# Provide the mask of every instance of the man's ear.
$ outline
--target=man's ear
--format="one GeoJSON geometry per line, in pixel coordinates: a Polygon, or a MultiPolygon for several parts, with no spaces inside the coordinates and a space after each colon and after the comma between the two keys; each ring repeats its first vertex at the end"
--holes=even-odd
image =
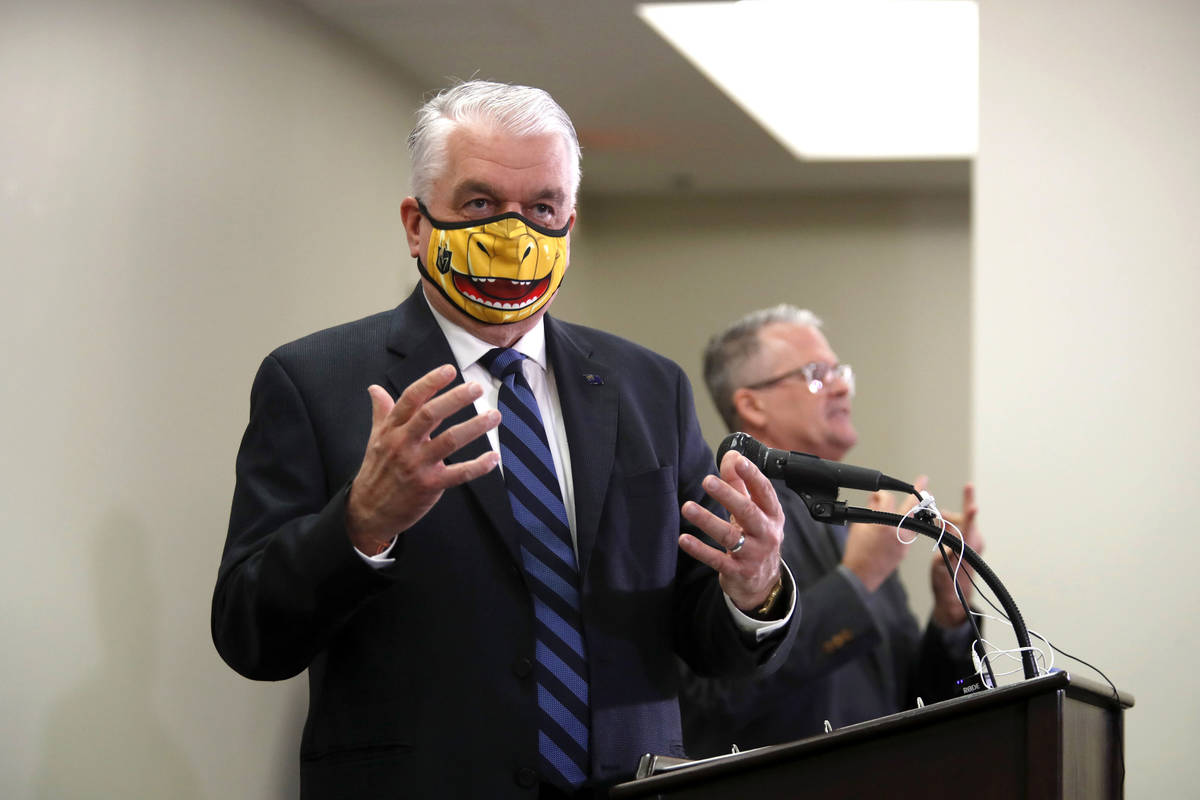
{"type": "Polygon", "coordinates": [[[760,400],[760,396],[757,392],[743,387],[736,390],[732,397],[734,411],[739,420],[743,422],[745,427],[749,428],[762,429],[767,422],[765,410],[760,400]]]}
{"type": "Polygon", "coordinates": [[[410,255],[415,258],[422,258],[425,254],[420,251],[420,223],[423,218],[416,199],[412,197],[406,197],[401,203],[401,214],[402,222],[410,249],[410,255]]]}

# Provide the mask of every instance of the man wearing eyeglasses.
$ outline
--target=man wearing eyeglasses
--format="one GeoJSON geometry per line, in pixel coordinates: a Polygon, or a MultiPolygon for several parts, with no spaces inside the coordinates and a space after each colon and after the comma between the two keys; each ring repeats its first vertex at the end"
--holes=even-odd
{"type": "MultiPolygon", "coordinates": [[[[687,676],[681,701],[686,751],[695,759],[729,752],[732,744],[745,749],[795,740],[823,732],[826,720],[836,728],[914,707],[918,696],[928,703],[953,695],[956,680],[974,673],[970,650],[973,633],[939,556],[931,572],[935,605],[924,634],[912,613],[896,570],[906,550],[890,526],[833,526],[814,521],[797,495],[780,482],[775,483],[786,517],[782,555],[794,575],[802,614],[795,643],[786,663],[769,677],[727,680],[687,676]]],[[[821,330],[821,321],[811,312],[787,304],[751,313],[712,339],[705,350],[705,379],[712,397],[729,430],[742,430],[772,448],[804,452],[839,461],[858,441],[850,413],[856,378],[849,364],[841,364],[821,330]]],[[[972,486],[965,487],[962,514],[945,514],[964,531],[969,546],[981,551],[972,486]]],[[[892,510],[881,492],[870,501],[874,508],[892,510]]],[[[960,585],[969,598],[970,582],[960,575],[960,585]]]]}

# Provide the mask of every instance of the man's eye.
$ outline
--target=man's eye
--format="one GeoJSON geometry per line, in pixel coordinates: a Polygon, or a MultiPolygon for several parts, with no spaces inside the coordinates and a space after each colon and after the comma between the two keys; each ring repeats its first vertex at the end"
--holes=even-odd
{"type": "Polygon", "coordinates": [[[545,218],[552,218],[554,214],[554,208],[544,203],[537,203],[533,208],[534,213],[538,216],[545,218]]]}
{"type": "Polygon", "coordinates": [[[484,198],[476,198],[468,201],[465,206],[468,210],[479,211],[487,210],[489,206],[489,201],[484,198]]]}

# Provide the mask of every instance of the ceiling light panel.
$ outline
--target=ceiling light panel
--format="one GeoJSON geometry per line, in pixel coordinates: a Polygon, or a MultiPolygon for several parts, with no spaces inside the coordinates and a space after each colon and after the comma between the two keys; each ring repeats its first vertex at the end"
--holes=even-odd
{"type": "Polygon", "coordinates": [[[707,77],[798,158],[810,160],[959,159],[974,156],[978,137],[978,10],[975,2],[956,0],[740,0],[736,2],[646,3],[637,7],[638,16],[678,50],[707,77]]]}

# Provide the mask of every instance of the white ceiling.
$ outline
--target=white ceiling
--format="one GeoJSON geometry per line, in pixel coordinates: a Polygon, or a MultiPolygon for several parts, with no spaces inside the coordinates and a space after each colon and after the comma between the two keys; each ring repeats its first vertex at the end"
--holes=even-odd
{"type": "Polygon", "coordinates": [[[477,77],[538,86],[550,92],[573,118],[584,149],[584,192],[593,195],[694,192],[776,193],[966,191],[970,177],[969,161],[847,162],[799,162],[634,14],[635,0],[294,0],[396,64],[424,90],[436,90],[459,78],[477,77]]]}

